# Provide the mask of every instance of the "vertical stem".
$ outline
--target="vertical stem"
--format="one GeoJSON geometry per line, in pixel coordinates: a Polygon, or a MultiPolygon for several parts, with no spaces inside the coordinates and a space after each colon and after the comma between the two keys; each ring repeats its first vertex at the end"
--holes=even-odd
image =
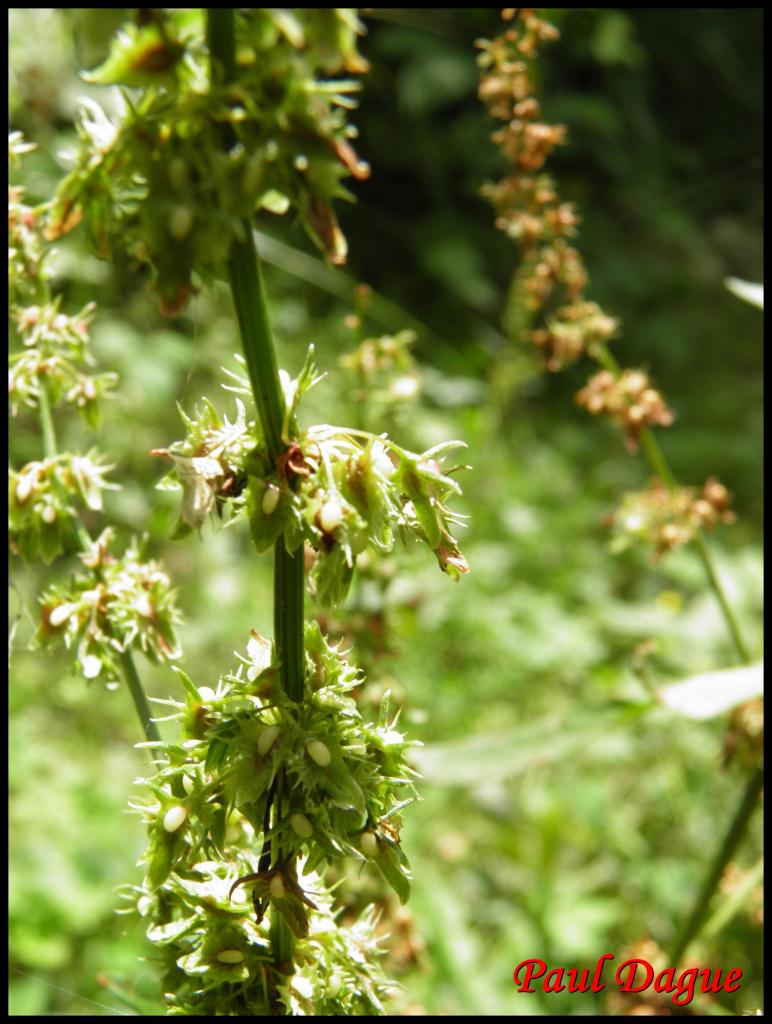
{"type": "MultiPolygon", "coordinates": [[[[289,439],[282,434],[285,407],[269,320],[267,298],[250,221],[242,222],[242,239],[233,243],[228,262],[230,281],[251,385],[270,459],[273,464],[284,450],[289,439]]],[[[304,556],[302,544],[295,552],[287,552],[283,538],[279,538],[274,548],[274,632],[281,684],[288,697],[296,701],[302,700],[304,692],[304,556]]],[[[219,63],[226,83],[236,78],[234,9],[207,9],[207,39],[213,64],[219,63]]],[[[274,912],[270,930],[274,961],[285,969],[291,966],[295,942],[282,916],[274,912]]],[[[216,80],[217,70],[213,67],[212,80],[216,80]]]]}
{"type": "Polygon", "coordinates": [[[731,858],[740,844],[757,803],[763,787],[763,768],[756,768],[747,781],[743,796],[721,844],[712,861],[699,892],[691,913],[678,935],[668,961],[674,968],[678,967],[686,951],[693,940],[699,933],[706,918],[712,897],[731,858]]]}
{"type": "Polygon", "coordinates": [[[150,707],[139,677],[131,652],[127,649],[121,656],[124,673],[134,705],[141,722],[146,738],[148,742],[161,742],[161,736],[156,724],[152,719],[150,707]]]}
{"type": "Polygon", "coordinates": [[[46,459],[51,459],[56,457],[58,450],[50,403],[45,382],[41,381],[41,385],[38,402],[39,418],[43,437],[43,444],[44,454],[46,459]]]}

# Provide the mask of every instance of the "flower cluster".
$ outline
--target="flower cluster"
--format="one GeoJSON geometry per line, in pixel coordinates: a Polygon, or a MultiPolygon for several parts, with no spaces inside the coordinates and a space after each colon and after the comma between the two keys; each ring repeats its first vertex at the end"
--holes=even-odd
{"type": "MultiPolygon", "coordinates": [[[[98,425],[100,399],[113,387],[117,379],[114,373],[90,374],[83,371],[94,365],[89,349],[89,326],[95,309],[90,303],[76,315],[62,313],[60,299],[50,299],[48,291],[48,270],[45,263],[46,252],[42,237],[43,215],[22,203],[23,189],[13,186],[9,190],[9,272],[10,314],[21,349],[10,356],[8,385],[11,416],[17,416],[23,408],[38,409],[42,390],[52,407],[63,401],[76,406],[93,429],[98,425]]],[[[16,157],[32,148],[17,133],[9,139],[9,148],[16,157]]]]}
{"type": "Polygon", "coordinates": [[[655,547],[655,559],[675,548],[689,543],[699,529],[713,529],[718,522],[732,523],[735,515],[729,510],[730,494],[716,478],[710,478],[700,490],[686,487],[668,488],[660,480],[654,480],[645,491],[626,495],[618,511],[611,519],[615,532],[614,547],[620,551],[634,541],[642,540],[655,547]]]}
{"type": "Polygon", "coordinates": [[[331,1013],[382,1012],[378,1002],[384,985],[358,943],[365,939],[372,944],[372,917],[344,930],[335,925],[328,896],[316,872],[346,856],[376,867],[403,902],[410,893],[409,865],[399,843],[400,811],[415,798],[412,782],[415,774],[403,758],[409,745],[389,713],[386,696],[377,723],[364,722],[350,694],[362,678],[313,623],[305,629],[305,684],[302,702],[290,701],[282,691],[272,644],[254,632],[235,671],[220,678],[215,689],[197,686],[180,672],[187,696],[184,702],[167,701],[183,730],[178,743],[155,745],[166,757],[149,783],[150,802],[138,805],[149,827],[150,843],[144,858],[147,881],[135,894],[139,911],[150,920],[150,936],[169,960],[170,989],[181,1005],[210,1007],[232,998],[226,987],[236,981],[277,990],[267,997],[288,1006],[293,1000],[303,1014],[329,1005],[331,1013]],[[291,979],[277,972],[272,962],[264,918],[269,908],[283,917],[296,940],[296,969],[291,979]],[[263,846],[257,865],[251,860],[257,839],[263,846]]]}
{"type": "Polygon", "coordinates": [[[553,371],[561,369],[564,365],[575,361],[594,344],[605,344],[614,334],[617,328],[617,321],[608,315],[594,302],[578,301],[559,308],[554,315],[547,317],[546,326],[532,332],[532,341],[543,351],[546,368],[553,371]]]}
{"type": "MultiPolygon", "coordinates": [[[[442,467],[441,462],[452,449],[465,446],[459,441],[444,442],[420,454],[407,451],[385,436],[321,424],[299,432],[272,466],[255,423],[248,423],[241,404],[235,424],[222,420],[209,404],[194,418],[185,417],[187,438],[155,453],[172,456],[175,466],[161,487],[182,486],[183,500],[177,535],[200,526],[209,511],[227,506],[231,519],[246,510],[256,550],[266,551],[282,536],[288,552],[307,544],[312,567],[309,582],[323,605],[341,604],[349,590],[357,557],[368,549],[383,553],[391,551],[399,537],[405,542],[411,537],[428,543],[443,570],[456,579],[469,568],[451,530],[464,519],[448,507],[449,498],[462,492],[452,475],[463,466],[442,467]]],[[[300,395],[317,380],[310,354],[299,376],[293,382],[283,373],[288,418],[293,417],[300,395]]]]}
{"type": "Polygon", "coordinates": [[[57,641],[76,649],[76,657],[82,674],[87,679],[100,677],[109,681],[120,677],[120,655],[137,646],[153,661],[164,661],[178,657],[174,627],[180,621],[169,579],[156,562],[143,560],[135,543],[119,559],[112,555],[113,531],[108,527],[85,553],[79,556],[87,571],[75,575],[65,584],[55,584],[41,596],[41,620],[36,639],[38,644],[46,645],[57,641]]]}
{"type": "Polygon", "coordinates": [[[93,82],[143,88],[140,102],[124,92],[124,111],[115,125],[95,103],[85,105],[80,116],[81,149],[75,168],[63,182],[49,220],[49,237],[54,238],[75,226],[85,213],[96,247],[106,256],[114,243],[153,268],[162,309],[171,316],[183,308],[194,289],[193,273],[207,279],[223,273],[232,242],[244,236],[245,224],[259,209],[281,214],[292,208],[311,237],[335,263],[345,262],[346,244],[332,209],[333,199],[350,196],[341,183],[343,176],[366,177],[370,170],[356,155],[350,141],[356,131],[345,120],[358,84],[350,79],[329,80],[329,74],[362,72],[367,66],[356,51],[356,38],[361,29],[352,9],[238,9],[238,84],[212,82],[203,34],[203,10],[140,10],[135,23],[117,36],[107,61],[87,77],[93,82]]]}
{"type": "Polygon", "coordinates": [[[577,403],[593,415],[603,415],[611,417],[623,427],[628,450],[634,453],[637,449],[638,438],[642,429],[655,425],[667,427],[673,423],[674,415],[667,406],[659,391],[652,387],[648,375],[640,370],[625,370],[618,376],[608,370],[602,370],[591,377],[586,386],[576,394],[577,403]]]}
{"type": "Polygon", "coordinates": [[[102,510],[102,494],[105,489],[115,489],[115,485],[106,481],[105,476],[113,467],[104,465],[98,452],[93,451],[84,456],[67,453],[26,464],[19,472],[9,468],[9,546],[11,551],[28,562],[41,561],[48,563],[72,545],[75,527],[79,514],[78,505],[97,511],[102,510]]]}
{"type": "Polygon", "coordinates": [[[393,335],[365,339],[354,351],[340,358],[340,365],[356,379],[356,386],[351,395],[353,402],[364,402],[379,409],[385,409],[409,401],[418,395],[420,388],[420,377],[417,363],[409,351],[415,340],[415,332],[405,330],[393,335]]]}

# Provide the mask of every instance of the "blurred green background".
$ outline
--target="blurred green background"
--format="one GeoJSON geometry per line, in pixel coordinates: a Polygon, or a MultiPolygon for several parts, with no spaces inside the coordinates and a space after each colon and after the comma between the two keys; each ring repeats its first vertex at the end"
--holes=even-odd
{"type": "MultiPolygon", "coordinates": [[[[636,717],[624,709],[658,685],[735,662],[733,652],[697,559],[686,549],[653,565],[645,552],[611,555],[603,522],[623,492],[646,484],[644,463],[626,455],[616,431],[582,414],[571,398],[588,374],[588,363],[551,377],[502,333],[501,316],[517,256],[478,194],[482,182],[505,172],[476,92],[475,39],[499,32],[498,13],[488,9],[377,9],[368,16],[362,50],[371,64],[357,115],[359,152],[373,167],[371,180],[356,185],[357,204],[339,211],[352,256],[344,272],[327,271],[296,229],[269,215],[260,225],[280,361],[295,373],[311,340],[329,378],[309,396],[305,420],[351,421],[350,387],[337,361],[357,340],[345,323],[358,281],[375,289],[366,335],[415,328],[423,385],[420,402],[394,413],[388,429],[416,450],[451,436],[469,442],[463,511],[472,518],[461,542],[473,571],[456,586],[441,577],[428,553],[400,554],[387,587],[363,580],[341,620],[378,614],[386,624],[391,652],[368,658],[373,687],[399,692],[409,733],[426,743],[423,801],[409,810],[404,841],[415,871],[414,922],[400,921],[395,969],[404,987],[397,1009],[432,1014],[610,1013],[601,996],[517,995],[510,980],[515,964],[529,956],[580,968],[649,937],[667,944],[684,915],[742,787],[741,772],[721,769],[725,719],[697,723],[661,711],[636,717]]],[[[552,157],[550,169],[583,216],[579,243],[591,275],[589,295],[624,322],[617,358],[651,370],[679,418],[661,440],[678,478],[694,484],[716,474],[734,492],[738,522],[710,545],[756,655],[761,644],[761,314],[724,290],[726,275],[761,281],[762,15],[759,9],[574,9],[549,13],[563,35],[538,62],[545,118],[568,124],[570,144],[552,157]]],[[[126,804],[145,763],[128,694],[75,679],[65,658],[28,652],[40,590],[70,567],[27,568],[11,563],[10,940],[11,1014],[163,1013],[141,928],[116,913],[115,886],[136,879],[144,832],[126,804]]],[[[253,557],[245,526],[171,544],[177,497],[153,489],[164,468],[147,452],[182,436],[175,400],[190,408],[201,395],[232,409],[219,367],[232,366],[238,340],[226,289],[203,292],[178,321],[163,321],[146,280],[125,260],[112,268],[89,255],[78,232],[58,245],[56,286],[72,306],[97,300],[94,349],[102,367],[122,376],[116,399],[107,404],[98,443],[116,466],[107,509],[125,536],[145,531],[179,587],[185,667],[202,686],[228,668],[253,627],[270,634],[270,559],[253,557]]],[[[96,65],[124,10],[14,9],[10,12],[10,124],[40,146],[25,162],[22,179],[32,201],[48,199],[62,173],[78,96],[110,97],[79,82],[77,69],[96,65]]],[[[735,1014],[762,1006],[759,908],[755,892],[720,931],[696,948],[707,963],[744,968],[744,986],[703,1010],[735,1014]]],[[[11,424],[12,465],[38,457],[41,440],[33,417],[11,424]]],[[[143,680],[156,696],[179,695],[173,672],[142,665],[143,680]]],[[[94,442],[78,421],[59,424],[62,446],[85,449],[94,442]]],[[[759,820],[738,858],[746,869],[759,859],[759,820]]]]}

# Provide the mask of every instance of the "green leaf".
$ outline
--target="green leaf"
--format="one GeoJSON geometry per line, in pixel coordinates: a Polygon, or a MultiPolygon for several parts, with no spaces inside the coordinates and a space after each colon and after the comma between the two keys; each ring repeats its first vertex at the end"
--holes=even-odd
{"type": "Polygon", "coordinates": [[[403,905],[409,900],[411,888],[411,879],[409,865],[407,858],[398,845],[393,845],[385,840],[379,840],[379,851],[375,862],[386,880],[398,897],[403,905]]]}

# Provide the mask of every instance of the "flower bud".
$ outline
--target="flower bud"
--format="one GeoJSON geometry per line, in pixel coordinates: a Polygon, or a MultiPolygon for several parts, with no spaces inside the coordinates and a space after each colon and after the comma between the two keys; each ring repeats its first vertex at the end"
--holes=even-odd
{"type": "Polygon", "coordinates": [[[226,949],[217,954],[216,959],[220,962],[226,964],[236,964],[241,963],[244,959],[244,955],[241,951],[234,949],[226,949]]]}
{"type": "Polygon", "coordinates": [[[321,528],[324,533],[329,534],[333,533],[338,527],[342,520],[343,510],[339,501],[335,498],[329,498],[321,507],[319,514],[319,523],[321,528]]]}
{"type": "Polygon", "coordinates": [[[86,378],[83,383],[82,390],[84,398],[88,401],[93,401],[96,397],[96,386],[91,378],[86,378]]]}
{"type": "Polygon", "coordinates": [[[68,621],[69,619],[77,609],[77,605],[70,603],[66,603],[58,606],[51,611],[49,617],[49,624],[54,628],[58,628],[68,621]]]}
{"type": "Polygon", "coordinates": [[[192,778],[187,775],[182,775],[182,785],[185,791],[189,795],[191,795],[194,789],[194,782],[192,778]]]}
{"type": "Polygon", "coordinates": [[[280,490],[275,484],[268,484],[263,494],[262,501],[262,510],[265,515],[271,515],[275,510],[279,502],[280,496],[280,490]]]}
{"type": "Polygon", "coordinates": [[[272,898],[276,899],[280,899],[284,897],[286,893],[282,877],[277,874],[272,877],[269,886],[269,891],[272,898]]]}
{"type": "Polygon", "coordinates": [[[207,702],[215,699],[216,695],[215,691],[208,687],[204,686],[202,687],[198,687],[198,693],[202,702],[207,702]]]}
{"type": "Polygon", "coordinates": [[[257,739],[257,751],[260,756],[266,756],[274,744],[280,733],[280,728],[276,725],[269,725],[261,731],[257,739]]]}
{"type": "Polygon", "coordinates": [[[183,824],[188,816],[188,812],[187,808],[181,805],[175,805],[168,809],[164,815],[163,822],[164,829],[169,833],[173,833],[179,829],[183,824]]]}
{"type": "Polygon", "coordinates": [[[314,762],[321,767],[325,767],[329,765],[331,761],[331,754],[329,748],[321,741],[317,739],[311,739],[306,745],[307,752],[314,762]]]}
{"type": "Polygon", "coordinates": [[[303,838],[309,838],[313,833],[313,827],[309,819],[303,813],[298,812],[291,814],[290,821],[291,827],[296,834],[303,838]]]}
{"type": "Polygon", "coordinates": [[[41,518],[46,524],[51,525],[56,521],[57,517],[56,509],[52,506],[46,504],[41,513],[41,518]]]}
{"type": "Polygon", "coordinates": [[[360,845],[363,852],[367,857],[373,858],[378,855],[378,840],[376,835],[372,830],[367,830],[362,833],[360,840],[360,845]]]}

